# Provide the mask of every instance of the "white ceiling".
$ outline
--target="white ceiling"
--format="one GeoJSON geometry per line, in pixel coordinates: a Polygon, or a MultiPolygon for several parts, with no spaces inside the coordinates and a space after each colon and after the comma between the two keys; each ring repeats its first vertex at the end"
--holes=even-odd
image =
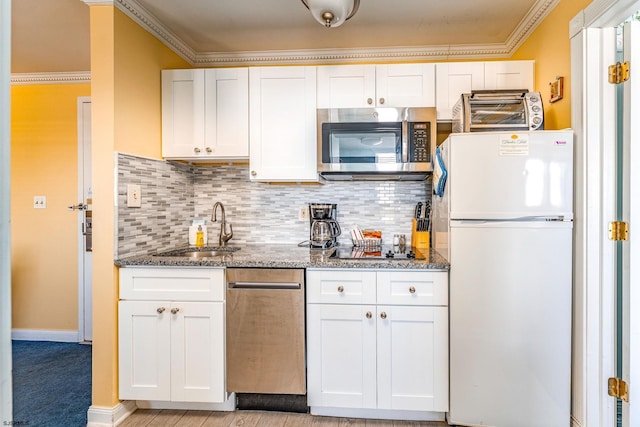
{"type": "MultiPolygon", "coordinates": [[[[343,62],[351,60],[455,58],[509,56],[560,0],[362,0],[357,14],[340,27],[328,29],[317,23],[300,0],[112,0],[117,7],[142,25],[195,66],[241,63],[343,62]]],[[[97,0],[12,0],[12,73],[89,71],[89,51],[89,4],[97,0]]]]}

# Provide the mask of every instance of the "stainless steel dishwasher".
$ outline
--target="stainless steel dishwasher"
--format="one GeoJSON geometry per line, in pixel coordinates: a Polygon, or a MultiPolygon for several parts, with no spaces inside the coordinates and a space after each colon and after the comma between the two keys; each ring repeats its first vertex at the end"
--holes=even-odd
{"type": "Polygon", "coordinates": [[[226,273],[227,282],[226,301],[227,338],[226,342],[227,390],[238,393],[251,393],[301,395],[306,393],[305,368],[304,269],[292,269],[227,268],[226,273]]]}

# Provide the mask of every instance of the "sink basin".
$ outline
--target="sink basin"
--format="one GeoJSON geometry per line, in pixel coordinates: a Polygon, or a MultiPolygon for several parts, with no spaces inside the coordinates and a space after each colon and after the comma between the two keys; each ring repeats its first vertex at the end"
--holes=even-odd
{"type": "Polygon", "coordinates": [[[175,256],[187,257],[198,258],[203,258],[212,257],[231,254],[233,251],[214,250],[210,251],[192,251],[182,252],[178,254],[174,255],[175,256]]]}
{"type": "Polygon", "coordinates": [[[193,248],[176,250],[158,254],[155,256],[180,257],[201,258],[205,258],[229,255],[239,250],[241,248],[233,247],[218,247],[214,248],[205,248],[198,250],[193,248]]]}

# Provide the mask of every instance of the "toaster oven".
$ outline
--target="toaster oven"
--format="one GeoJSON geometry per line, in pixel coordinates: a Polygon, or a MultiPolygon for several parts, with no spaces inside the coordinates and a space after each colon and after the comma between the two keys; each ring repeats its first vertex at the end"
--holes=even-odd
{"type": "Polygon", "coordinates": [[[453,108],[452,129],[453,133],[496,131],[531,131],[544,129],[544,114],[541,96],[539,92],[530,92],[526,90],[480,90],[462,95],[453,108]]]}

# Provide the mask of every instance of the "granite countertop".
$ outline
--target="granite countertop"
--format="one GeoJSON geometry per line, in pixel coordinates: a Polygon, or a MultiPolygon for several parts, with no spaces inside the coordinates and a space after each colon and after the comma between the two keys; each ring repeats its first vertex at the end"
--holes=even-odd
{"type": "MultiPolygon", "coordinates": [[[[402,269],[449,270],[449,264],[446,259],[434,250],[421,250],[426,260],[394,260],[380,259],[348,260],[331,258],[332,250],[312,250],[307,247],[299,247],[295,244],[256,244],[252,245],[229,245],[240,249],[236,251],[219,256],[204,258],[196,258],[185,256],[169,256],[149,255],[120,258],[115,260],[115,265],[122,267],[137,266],[185,266],[208,267],[242,267],[265,268],[343,268],[402,269]]],[[[189,249],[188,248],[173,248],[171,252],[181,249],[189,249]]],[[[210,250],[216,248],[204,248],[210,250]]]]}

